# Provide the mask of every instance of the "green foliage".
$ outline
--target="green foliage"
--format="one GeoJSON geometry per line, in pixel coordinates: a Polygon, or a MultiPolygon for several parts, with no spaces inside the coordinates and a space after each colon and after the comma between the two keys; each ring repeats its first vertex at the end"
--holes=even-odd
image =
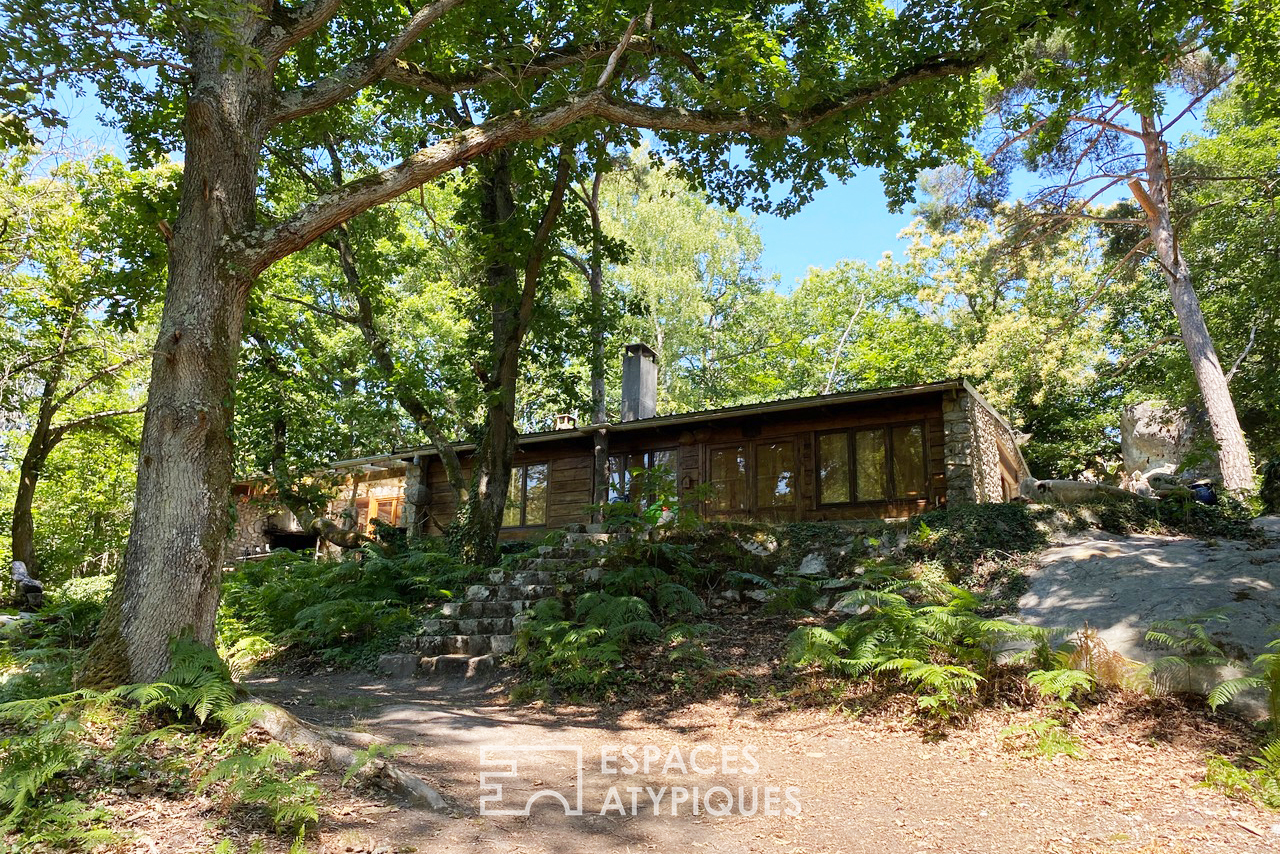
{"type": "Polygon", "coordinates": [[[374,742],[366,748],[355,750],[353,754],[354,760],[345,773],[341,781],[344,786],[361,773],[369,765],[378,763],[408,749],[406,745],[388,744],[374,742]]]}
{"type": "Polygon", "coordinates": [[[1261,486],[1259,496],[1265,512],[1270,513],[1280,512],[1280,459],[1273,459],[1266,462],[1262,468],[1261,486]]]}
{"type": "Polygon", "coordinates": [[[856,610],[859,615],[833,628],[799,627],[789,639],[786,661],[796,667],[809,667],[855,679],[902,684],[915,693],[921,711],[943,720],[954,716],[975,699],[980,685],[993,674],[1003,654],[1016,644],[1031,645],[1030,654],[1045,657],[1048,641],[1043,629],[978,615],[979,602],[974,595],[946,582],[927,584],[914,580],[892,580],[848,593],[837,606],[844,610],[856,610]]]}
{"type": "Polygon", "coordinates": [[[661,650],[675,670],[699,664],[703,658],[699,638],[706,633],[706,625],[690,622],[705,610],[702,602],[694,590],[710,581],[710,571],[694,567],[692,547],[661,541],[637,540],[610,550],[598,582],[592,584],[593,589],[573,594],[569,605],[559,600],[540,601],[518,633],[516,659],[537,679],[554,686],[596,695],[608,694],[640,674],[634,667],[640,657],[661,650]]]}
{"type": "Polygon", "coordinates": [[[1267,699],[1269,725],[1273,733],[1280,735],[1280,638],[1269,643],[1267,648],[1275,651],[1258,655],[1251,664],[1249,673],[1245,676],[1225,681],[1214,688],[1208,697],[1209,706],[1215,709],[1229,702],[1242,691],[1253,688],[1262,689],[1267,699]]]}
{"type": "Polygon", "coordinates": [[[925,513],[917,518],[915,532],[909,543],[908,554],[920,560],[938,560],[950,571],[968,567],[995,554],[1004,556],[1038,551],[1047,544],[1047,535],[1036,523],[1035,515],[1026,505],[1014,503],[972,504],[925,513]]]}
{"type": "Polygon", "coordinates": [[[72,579],[48,591],[44,606],[34,619],[11,624],[0,632],[0,702],[69,691],[73,674],[93,636],[105,602],[114,580],[114,576],[91,576],[86,578],[72,579]]]}
{"type": "MultiPolygon", "coordinates": [[[[1238,664],[1213,636],[1209,625],[1213,623],[1229,623],[1230,617],[1226,609],[1218,609],[1178,620],[1156,621],[1146,636],[1146,640],[1169,648],[1173,653],[1159,659],[1149,667],[1156,679],[1189,672],[1195,668],[1216,668],[1238,664]]],[[[1210,707],[1216,709],[1230,702],[1242,692],[1251,689],[1261,689],[1265,695],[1270,729],[1273,734],[1280,734],[1280,637],[1266,645],[1269,652],[1258,655],[1249,666],[1246,675],[1221,682],[1209,693],[1207,700],[1210,707]]]]}
{"type": "Polygon", "coordinates": [[[425,540],[405,549],[371,543],[336,560],[315,560],[311,555],[278,551],[262,561],[245,562],[225,575],[223,598],[219,614],[219,643],[225,650],[238,649],[242,661],[250,648],[255,648],[259,657],[271,647],[287,648],[292,653],[316,654],[343,666],[371,664],[378,654],[388,650],[432,604],[454,598],[478,573],[425,540]]]}
{"type": "Polygon", "coordinates": [[[107,811],[86,806],[97,787],[118,785],[133,778],[149,777],[170,788],[183,789],[193,774],[200,776],[197,792],[218,786],[228,807],[264,807],[279,829],[300,835],[316,820],[319,789],[308,780],[313,772],[287,773],[292,757],[284,747],[272,742],[259,746],[244,737],[259,711],[254,704],[239,703],[229,672],[213,650],[181,638],[171,645],[172,668],[156,683],[123,686],[107,692],[85,690],[0,704],[0,724],[7,735],[0,741],[0,808],[6,811],[0,830],[14,834],[20,845],[45,844],[57,850],[87,850],[114,838],[102,825],[107,811]],[[203,733],[222,733],[209,748],[203,733]],[[149,746],[162,742],[167,749],[152,752],[149,746]],[[202,773],[199,766],[211,759],[213,766],[202,773]]]}
{"type": "Polygon", "coordinates": [[[1060,755],[1064,755],[1074,759],[1081,759],[1085,758],[1079,739],[1069,732],[1063,722],[1055,718],[1046,718],[1025,724],[1013,725],[1003,728],[999,736],[1006,741],[1030,743],[1030,747],[1023,752],[1028,755],[1035,755],[1051,760],[1060,755]]]}
{"type": "Polygon", "coordinates": [[[317,805],[320,795],[319,787],[308,779],[316,773],[309,769],[296,774],[288,774],[284,770],[294,758],[287,748],[277,743],[269,743],[257,749],[237,750],[219,761],[200,781],[196,791],[202,792],[219,783],[224,783],[224,797],[241,804],[259,806],[267,811],[277,829],[290,831],[300,840],[308,827],[319,820],[317,805]]]}
{"type": "Polygon", "coordinates": [[[1233,797],[1251,799],[1270,809],[1280,810],[1280,737],[1263,745],[1258,754],[1249,758],[1248,763],[1253,767],[1244,767],[1244,763],[1235,763],[1225,757],[1218,756],[1208,758],[1205,784],[1233,797]]]}
{"type": "Polygon", "coordinates": [[[1035,670],[1027,675],[1027,681],[1042,697],[1055,700],[1060,706],[1078,712],[1078,707],[1074,702],[1075,698],[1089,693],[1095,688],[1097,681],[1094,676],[1085,671],[1067,667],[1047,670],[1035,670]]]}
{"type": "Polygon", "coordinates": [[[1214,623],[1226,623],[1230,620],[1225,609],[1216,609],[1178,619],[1154,621],[1145,637],[1147,641],[1168,648],[1172,653],[1156,660],[1145,668],[1156,685],[1184,683],[1186,675],[1199,668],[1217,668],[1230,665],[1232,661],[1219,642],[1213,637],[1209,626],[1214,623]]]}

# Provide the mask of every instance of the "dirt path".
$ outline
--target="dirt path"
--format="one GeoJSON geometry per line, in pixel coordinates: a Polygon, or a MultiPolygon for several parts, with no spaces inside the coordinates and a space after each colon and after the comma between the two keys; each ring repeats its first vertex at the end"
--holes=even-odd
{"type": "Polygon", "coordinates": [[[916,852],[1274,852],[1280,849],[1280,818],[1201,788],[1205,752],[1238,748],[1234,731],[1214,726],[1168,701],[1121,700],[1092,709],[1079,723],[1085,758],[1046,760],[1022,756],[1001,743],[1000,730],[1016,718],[1012,713],[993,713],[939,741],[888,721],[858,721],[822,710],[758,710],[728,702],[704,703],[662,713],[631,710],[614,717],[598,709],[560,709],[554,714],[511,706],[455,687],[339,675],[302,681],[258,680],[253,687],[260,695],[287,703],[302,717],[342,726],[356,725],[409,747],[397,760],[435,784],[457,810],[452,817],[407,808],[348,826],[323,840],[324,851],[521,852],[916,852]],[[519,777],[503,780],[502,807],[520,809],[535,792],[553,789],[576,807],[577,749],[583,755],[583,815],[571,815],[549,794],[534,801],[530,817],[481,815],[481,773],[502,769],[483,760],[517,760],[519,777]],[[645,774],[601,774],[602,750],[618,771],[628,768],[621,749],[632,746],[640,766],[647,744],[660,756],[645,774]],[[727,816],[708,815],[707,790],[717,785],[729,791],[711,794],[710,811],[720,812],[728,795],[740,804],[727,816]],[[671,816],[673,787],[689,793],[671,816]],[[668,765],[674,748],[686,768],[668,765]],[[659,816],[645,787],[660,798],[659,816]]]}

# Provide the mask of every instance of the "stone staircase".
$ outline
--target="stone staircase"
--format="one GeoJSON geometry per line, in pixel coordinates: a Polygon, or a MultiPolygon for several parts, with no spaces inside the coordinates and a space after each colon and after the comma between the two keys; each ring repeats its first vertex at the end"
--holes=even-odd
{"type": "Polygon", "coordinates": [[[398,652],[380,657],[378,672],[401,679],[419,675],[473,678],[492,671],[514,650],[516,634],[537,602],[568,592],[575,583],[598,580],[598,546],[608,541],[608,535],[570,534],[564,547],[542,546],[511,569],[491,569],[486,582],[469,586],[460,600],[443,604],[436,614],[421,622],[416,633],[401,638],[398,652]]]}

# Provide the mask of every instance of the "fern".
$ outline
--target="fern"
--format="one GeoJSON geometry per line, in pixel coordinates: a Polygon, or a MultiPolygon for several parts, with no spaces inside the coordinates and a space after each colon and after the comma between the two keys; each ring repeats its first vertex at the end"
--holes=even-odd
{"type": "Polygon", "coordinates": [[[1215,788],[1230,796],[1245,799],[1251,799],[1270,809],[1280,810],[1280,738],[1274,738],[1260,748],[1259,753],[1248,760],[1254,767],[1242,767],[1221,756],[1209,758],[1205,785],[1215,788]]]}
{"type": "Polygon", "coordinates": [[[1042,697],[1054,699],[1062,706],[1075,711],[1080,711],[1074,702],[1075,697],[1090,693],[1096,685],[1096,679],[1086,671],[1069,668],[1050,669],[1030,672],[1027,677],[1028,682],[1042,697]]]}
{"type": "Polygon", "coordinates": [[[301,837],[308,825],[318,821],[319,788],[308,779],[316,773],[309,769],[289,776],[282,770],[293,758],[291,752],[280,743],[270,742],[254,750],[237,749],[215,764],[199,781],[196,792],[203,793],[213,786],[221,784],[226,798],[234,803],[256,805],[265,808],[278,830],[288,829],[301,837]]]}
{"type": "Polygon", "coordinates": [[[1208,704],[1215,710],[1221,706],[1230,702],[1243,691],[1251,689],[1260,689],[1265,692],[1268,711],[1268,723],[1273,733],[1280,734],[1280,638],[1268,644],[1267,648],[1278,651],[1259,655],[1254,660],[1247,675],[1222,682],[1213,689],[1208,696],[1208,704]]]}
{"type": "Polygon", "coordinates": [[[981,603],[974,595],[942,580],[906,579],[879,574],[870,582],[877,586],[854,590],[842,597],[839,606],[858,615],[832,629],[801,627],[791,634],[786,661],[796,667],[812,667],[853,679],[878,678],[896,681],[917,695],[917,705],[926,713],[944,719],[954,715],[975,696],[988,675],[1003,659],[1016,657],[1013,648],[1022,646],[1039,652],[1048,646],[1048,634],[1039,628],[981,616],[978,612],[981,603]]]}
{"type": "Polygon", "coordinates": [[[1025,743],[1029,738],[1034,739],[1031,748],[1023,751],[1024,755],[1038,755],[1047,759],[1053,759],[1060,754],[1076,759],[1083,759],[1085,755],[1078,738],[1068,732],[1062,721],[1055,718],[1047,718],[1026,724],[1012,725],[1004,728],[1000,734],[1001,738],[1008,741],[1025,743]]]}
{"type": "Polygon", "coordinates": [[[340,784],[345,786],[370,764],[389,758],[408,749],[407,745],[373,743],[367,748],[354,751],[353,756],[354,760],[345,773],[340,784]]]}

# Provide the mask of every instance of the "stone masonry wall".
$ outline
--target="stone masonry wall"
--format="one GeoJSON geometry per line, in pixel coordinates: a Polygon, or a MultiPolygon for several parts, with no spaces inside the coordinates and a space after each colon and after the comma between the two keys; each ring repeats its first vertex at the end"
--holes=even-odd
{"type": "Polygon", "coordinates": [[[233,561],[259,554],[264,554],[270,551],[269,542],[264,532],[266,520],[280,510],[258,498],[253,498],[246,496],[238,496],[235,500],[236,524],[234,532],[227,546],[225,554],[226,560],[233,561]]]}
{"type": "Polygon", "coordinates": [[[1006,430],[986,407],[974,402],[970,409],[971,419],[974,429],[974,459],[975,465],[974,490],[976,499],[979,503],[1003,501],[1004,497],[1000,472],[999,438],[1006,430]]]}
{"type": "Polygon", "coordinates": [[[973,401],[965,391],[945,395],[943,401],[944,459],[947,494],[947,503],[951,506],[976,502],[974,461],[974,430],[971,412],[973,401]]]}

